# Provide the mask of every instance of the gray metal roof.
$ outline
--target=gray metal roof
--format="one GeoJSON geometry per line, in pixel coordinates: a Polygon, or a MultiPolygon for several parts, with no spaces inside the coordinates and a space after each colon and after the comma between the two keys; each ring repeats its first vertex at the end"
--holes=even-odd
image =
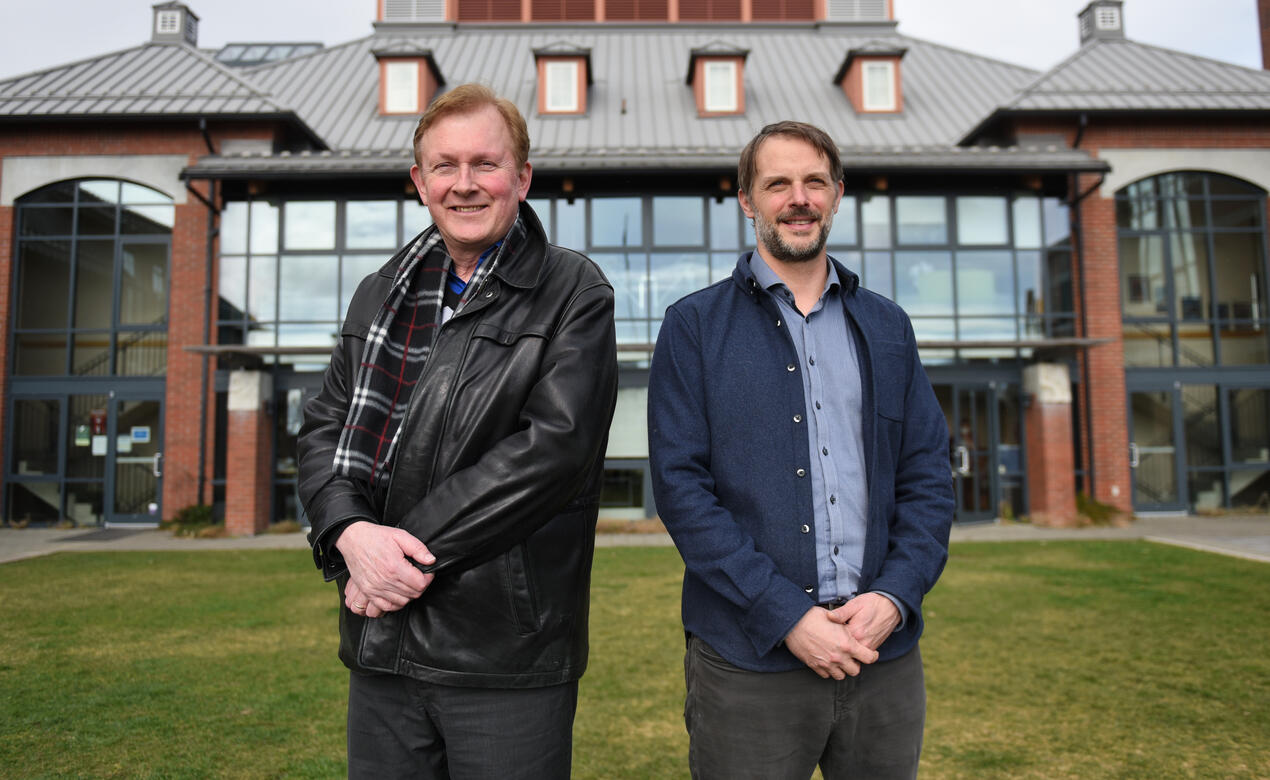
{"type": "Polygon", "coordinates": [[[949,147],[988,112],[1036,78],[1037,72],[896,34],[891,25],[701,25],[538,24],[416,27],[404,34],[385,32],[280,63],[247,70],[246,76],[296,110],[334,150],[365,152],[409,150],[414,118],[378,115],[378,70],[372,52],[390,45],[429,51],[448,85],[480,80],[516,103],[527,117],[535,161],[630,158],[657,165],[691,154],[734,158],[760,126],[783,119],[802,119],[826,128],[845,149],[880,147],[949,147]],[[880,41],[908,50],[902,61],[904,110],[901,114],[857,115],[832,77],[850,49],[876,45],[880,41]],[[698,118],[692,89],[683,80],[693,50],[721,44],[750,52],[744,68],[746,114],[734,117],[698,118]],[[535,50],[563,45],[590,50],[593,73],[585,116],[537,116],[535,50]]]}
{"type": "Polygon", "coordinates": [[[1083,112],[1178,112],[1211,111],[1270,112],[1270,73],[1123,39],[1091,40],[1076,53],[1037,79],[1006,101],[965,139],[972,140],[985,127],[1003,115],[1022,113],[1083,112]]]}
{"type": "Polygon", "coordinates": [[[210,55],[184,44],[146,44],[140,46],[0,81],[0,119],[33,119],[92,116],[97,117],[285,117],[301,124],[289,107],[241,75],[217,63],[210,55]]]}
{"type": "MultiPolygon", "coordinates": [[[[1057,147],[1019,147],[997,148],[940,146],[936,147],[886,148],[854,147],[842,153],[846,172],[918,170],[932,172],[986,173],[1004,170],[1021,173],[1068,172],[1101,172],[1109,169],[1106,163],[1089,156],[1088,152],[1057,147]]],[[[356,152],[350,151],[268,155],[254,154],[207,156],[186,170],[186,177],[233,179],[360,176],[404,176],[412,161],[409,150],[356,152]]],[[[675,149],[662,149],[651,155],[647,149],[604,150],[556,155],[533,152],[531,160],[538,171],[576,172],[618,167],[628,169],[673,167],[704,170],[735,167],[737,153],[684,147],[675,149]]]]}

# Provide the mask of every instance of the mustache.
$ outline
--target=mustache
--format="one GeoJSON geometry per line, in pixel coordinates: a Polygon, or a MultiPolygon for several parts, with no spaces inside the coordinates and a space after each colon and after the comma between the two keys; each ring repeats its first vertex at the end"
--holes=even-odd
{"type": "Polygon", "coordinates": [[[784,221],[792,219],[805,218],[818,220],[822,217],[818,212],[806,207],[795,207],[778,215],[777,221],[784,221]]]}

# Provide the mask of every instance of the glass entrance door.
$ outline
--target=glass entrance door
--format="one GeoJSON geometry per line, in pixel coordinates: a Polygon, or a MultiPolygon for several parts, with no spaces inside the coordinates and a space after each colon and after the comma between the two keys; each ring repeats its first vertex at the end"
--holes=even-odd
{"type": "Polygon", "coordinates": [[[935,385],[936,395],[944,412],[950,435],[950,466],[954,484],[958,522],[978,522],[996,519],[999,487],[996,478],[996,446],[999,437],[995,388],[990,384],[935,385]]]}
{"type": "Polygon", "coordinates": [[[1164,389],[1130,391],[1130,459],[1133,505],[1135,511],[1185,511],[1187,507],[1182,478],[1182,465],[1177,445],[1179,439],[1178,430],[1181,423],[1177,387],[1164,389]]]}
{"type": "Polygon", "coordinates": [[[108,441],[108,457],[111,462],[107,484],[107,504],[110,508],[106,524],[157,524],[161,516],[160,498],[161,494],[162,456],[161,402],[156,399],[117,399],[112,404],[110,426],[113,432],[108,441]]]}

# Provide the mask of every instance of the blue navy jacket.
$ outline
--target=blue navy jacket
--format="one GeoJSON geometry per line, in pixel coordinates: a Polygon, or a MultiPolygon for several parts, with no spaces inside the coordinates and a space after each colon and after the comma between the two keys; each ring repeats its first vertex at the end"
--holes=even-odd
{"type": "MultiPolygon", "coordinates": [[[[650,373],[648,406],[651,468],[656,505],[686,564],[681,605],[684,626],[736,666],[756,671],[782,671],[802,666],[781,642],[807,610],[818,603],[815,538],[804,393],[794,344],[774,298],[754,279],[747,254],[742,255],[732,277],[683,298],[669,308],[660,329],[650,373]]],[[[943,569],[954,508],[946,422],[919,359],[911,322],[898,305],[859,286],[858,277],[834,260],[842,302],[858,343],[863,393],[863,431],[869,505],[860,593],[879,589],[906,604],[911,618],[879,647],[880,661],[900,657],[915,646],[922,630],[921,603],[943,569]]]]}

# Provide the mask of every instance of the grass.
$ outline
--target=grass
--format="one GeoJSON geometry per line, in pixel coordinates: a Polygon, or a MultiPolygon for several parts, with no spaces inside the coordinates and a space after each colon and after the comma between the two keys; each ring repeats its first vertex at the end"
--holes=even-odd
{"type": "MultiPolygon", "coordinates": [[[[956,544],[947,571],[927,602],[928,628],[923,644],[929,701],[923,778],[1265,778],[1270,770],[1270,565],[1140,542],[956,544]]],[[[335,657],[336,600],[302,551],[73,553],[0,565],[0,777],[314,777],[342,777],[345,671],[335,657]]],[[[591,668],[583,680],[575,733],[575,778],[685,778],[687,741],[682,726],[682,632],[678,622],[679,559],[666,548],[602,548],[595,557],[591,668]]]]}

